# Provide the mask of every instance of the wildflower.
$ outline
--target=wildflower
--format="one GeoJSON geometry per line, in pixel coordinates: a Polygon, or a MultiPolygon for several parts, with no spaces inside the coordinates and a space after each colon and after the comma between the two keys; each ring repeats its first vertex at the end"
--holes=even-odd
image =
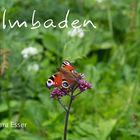
{"type": "Polygon", "coordinates": [[[38,71],[39,69],[39,65],[37,64],[30,64],[29,66],[28,64],[27,70],[30,71],[38,71]]]}
{"type": "Polygon", "coordinates": [[[60,88],[54,88],[54,89],[51,93],[51,97],[54,98],[60,97],[66,95],[67,95],[67,91],[64,90],[60,88]]]}
{"type": "Polygon", "coordinates": [[[105,0],[95,0],[99,3],[101,3],[105,0]]]}
{"type": "MultiPolygon", "coordinates": [[[[60,87],[58,88],[59,87],[55,88],[54,89],[51,93],[51,97],[54,98],[63,97],[61,96],[69,95],[69,93],[73,90],[71,89],[66,89],[61,87],[60,89],[60,87]]],[[[78,83],[78,85],[75,89],[75,90],[78,89],[81,91],[80,93],[86,90],[91,88],[91,84],[86,81],[82,79],[83,80],[79,80],[78,83]]],[[[73,98],[74,100],[74,95],[73,98]]]]}
{"type": "Polygon", "coordinates": [[[75,29],[71,29],[68,33],[69,36],[71,37],[75,37],[76,36],[80,38],[83,38],[84,36],[84,32],[82,28],[73,28],[75,29]]]}
{"type": "Polygon", "coordinates": [[[91,88],[91,84],[84,80],[79,80],[78,82],[79,86],[78,87],[81,91],[85,91],[86,89],[90,89],[91,88]]]}
{"type": "Polygon", "coordinates": [[[29,58],[29,57],[37,54],[38,52],[38,50],[36,48],[32,47],[27,47],[29,48],[24,48],[21,52],[21,53],[24,59],[25,58],[29,58]]]}

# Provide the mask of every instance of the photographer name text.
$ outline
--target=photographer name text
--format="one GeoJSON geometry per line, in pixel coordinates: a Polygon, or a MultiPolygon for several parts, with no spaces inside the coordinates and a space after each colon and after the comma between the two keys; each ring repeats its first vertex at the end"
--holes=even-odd
{"type": "Polygon", "coordinates": [[[26,123],[16,122],[12,122],[14,121],[7,123],[0,123],[0,128],[10,128],[8,127],[13,128],[26,128],[27,124],[26,123]]]}

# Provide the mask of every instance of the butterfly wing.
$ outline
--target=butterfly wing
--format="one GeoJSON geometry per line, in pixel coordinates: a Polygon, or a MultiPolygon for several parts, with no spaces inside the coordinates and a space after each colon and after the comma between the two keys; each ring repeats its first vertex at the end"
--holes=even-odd
{"type": "Polygon", "coordinates": [[[50,88],[53,86],[57,87],[61,86],[62,80],[62,76],[61,72],[58,72],[56,73],[49,78],[46,83],[46,85],[49,89],[50,88]]]}
{"type": "Polygon", "coordinates": [[[75,69],[73,65],[72,67],[72,64],[67,60],[63,61],[63,62],[61,66],[61,68],[62,68],[68,71],[71,71],[75,69]]]}
{"type": "Polygon", "coordinates": [[[61,67],[59,71],[61,72],[62,76],[62,82],[61,86],[64,88],[72,88],[74,87],[78,84],[78,80],[81,79],[81,75],[80,78],[78,74],[77,75],[72,73],[72,72],[66,70],[62,68],[61,67]]]}
{"type": "Polygon", "coordinates": [[[54,86],[58,87],[59,86],[61,85],[62,81],[62,74],[59,72],[58,72],[53,76],[55,76],[54,81],[54,86]]]}

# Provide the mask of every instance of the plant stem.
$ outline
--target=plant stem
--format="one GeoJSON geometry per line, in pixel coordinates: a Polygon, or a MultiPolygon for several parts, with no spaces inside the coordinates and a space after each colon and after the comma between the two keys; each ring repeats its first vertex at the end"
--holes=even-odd
{"type": "Polygon", "coordinates": [[[62,102],[60,98],[58,98],[58,101],[62,107],[65,111],[66,113],[67,111],[67,109],[63,102],[62,102]]]}
{"type": "Polygon", "coordinates": [[[82,91],[78,92],[75,96],[75,97],[82,93],[82,91]]]}
{"type": "Polygon", "coordinates": [[[71,94],[70,101],[68,107],[68,109],[66,111],[65,121],[64,130],[64,135],[63,140],[67,140],[67,132],[68,122],[70,110],[72,104],[73,98],[73,96],[71,94]]]}

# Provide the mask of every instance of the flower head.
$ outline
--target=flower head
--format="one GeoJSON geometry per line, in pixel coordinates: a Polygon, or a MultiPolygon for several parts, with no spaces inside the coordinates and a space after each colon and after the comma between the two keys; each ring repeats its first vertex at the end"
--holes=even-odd
{"type": "Polygon", "coordinates": [[[79,80],[78,82],[79,86],[77,87],[82,91],[86,91],[84,90],[89,89],[93,86],[91,84],[84,80],[79,80]]]}
{"type": "Polygon", "coordinates": [[[37,64],[30,64],[29,66],[28,64],[27,70],[30,71],[38,71],[39,69],[39,65],[37,64]]]}
{"type": "Polygon", "coordinates": [[[27,58],[31,56],[35,55],[39,52],[38,51],[36,48],[32,47],[27,47],[29,48],[24,48],[21,52],[21,53],[23,57],[23,58],[27,58]]]}
{"type": "Polygon", "coordinates": [[[67,91],[60,88],[54,88],[54,89],[51,93],[51,97],[54,98],[56,98],[67,95],[67,91]]]}
{"type": "Polygon", "coordinates": [[[73,28],[75,29],[71,29],[68,33],[69,36],[71,37],[75,37],[76,36],[80,38],[83,38],[84,36],[84,32],[82,28],[73,28]]]}
{"type": "Polygon", "coordinates": [[[99,3],[101,3],[105,0],[95,0],[99,3]]]}

